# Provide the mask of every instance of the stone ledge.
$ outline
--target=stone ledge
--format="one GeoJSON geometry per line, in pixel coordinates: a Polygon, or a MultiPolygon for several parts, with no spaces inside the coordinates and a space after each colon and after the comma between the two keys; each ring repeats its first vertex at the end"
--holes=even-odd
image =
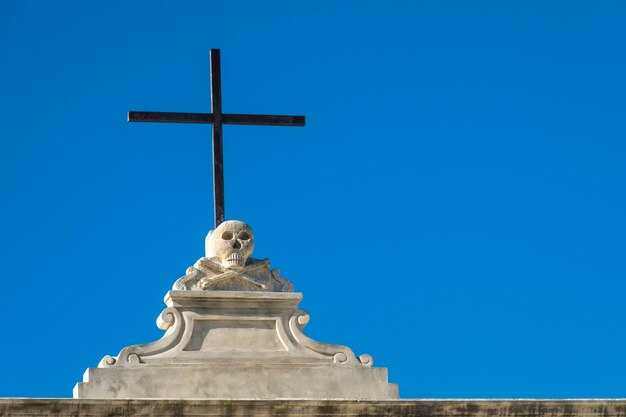
{"type": "Polygon", "coordinates": [[[319,366],[301,366],[287,363],[273,366],[218,364],[189,366],[145,367],[90,368],[85,375],[85,382],[77,384],[74,391],[74,399],[137,399],[141,398],[162,399],[172,398],[189,399],[212,399],[217,398],[273,400],[278,399],[339,399],[344,398],[378,400],[399,398],[398,385],[387,383],[387,370],[383,368],[323,365],[319,366]]]}
{"type": "Polygon", "coordinates": [[[626,417],[626,399],[537,400],[518,400],[508,399],[486,400],[449,399],[437,400],[432,399],[367,401],[349,400],[179,400],[172,399],[142,400],[42,399],[6,398],[0,400],[0,416],[75,417],[114,417],[118,416],[131,417],[165,416],[178,417],[237,417],[242,416],[277,417],[283,416],[314,417],[347,416],[442,417],[446,416],[455,417],[523,417],[572,417],[576,416],[595,417],[626,417]]]}

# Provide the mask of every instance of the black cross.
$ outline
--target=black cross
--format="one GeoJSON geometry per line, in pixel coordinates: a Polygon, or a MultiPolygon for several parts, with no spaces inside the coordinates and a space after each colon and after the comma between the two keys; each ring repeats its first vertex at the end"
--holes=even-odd
{"type": "Polygon", "coordinates": [[[186,113],[164,112],[128,112],[128,122],[161,122],[213,124],[212,134],[213,154],[214,211],[215,219],[215,228],[225,220],[224,203],[223,149],[222,142],[222,124],[291,126],[305,126],[305,116],[285,116],[242,114],[222,114],[220,49],[210,49],[210,55],[212,113],[186,113]]]}

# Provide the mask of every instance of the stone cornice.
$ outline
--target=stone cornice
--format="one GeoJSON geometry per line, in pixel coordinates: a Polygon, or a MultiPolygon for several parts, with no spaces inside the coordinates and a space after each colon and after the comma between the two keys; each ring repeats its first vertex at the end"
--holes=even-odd
{"type": "Polygon", "coordinates": [[[45,399],[5,398],[0,400],[0,416],[77,417],[112,417],[116,416],[133,417],[158,417],[162,416],[199,417],[237,417],[241,416],[276,417],[282,416],[287,417],[373,416],[418,417],[486,417],[490,416],[507,417],[572,417],[576,416],[593,417],[626,417],[626,399],[535,400],[527,399],[446,399],[436,400],[430,399],[408,400],[172,400],[168,399],[148,400],[45,399]]]}

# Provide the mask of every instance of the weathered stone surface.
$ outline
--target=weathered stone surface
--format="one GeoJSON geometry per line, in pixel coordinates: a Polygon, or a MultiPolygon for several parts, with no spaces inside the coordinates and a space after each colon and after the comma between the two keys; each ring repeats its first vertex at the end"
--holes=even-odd
{"type": "Polygon", "coordinates": [[[604,399],[592,400],[398,400],[376,401],[326,400],[139,400],[83,400],[61,399],[0,399],[0,416],[41,417],[175,417],[282,417],[383,416],[406,417],[596,417],[626,417],[626,399],[615,400],[604,399]]]}
{"type": "Polygon", "coordinates": [[[151,343],[126,347],[115,357],[105,356],[97,368],[88,368],[82,383],[77,384],[74,391],[75,398],[247,398],[265,399],[286,398],[312,398],[391,399],[398,398],[398,386],[387,382],[387,371],[383,368],[372,368],[373,361],[370,355],[357,356],[346,346],[321,343],[308,338],[302,331],[309,318],[308,313],[297,308],[303,294],[278,292],[210,291],[169,291],[165,299],[167,306],[156,323],[166,332],[162,339],[151,343]]]}
{"type": "Polygon", "coordinates": [[[88,369],[84,378],[90,382],[78,384],[73,395],[78,398],[235,398],[260,399],[315,398],[344,398],[377,399],[398,398],[397,385],[387,384],[387,370],[383,368],[343,368],[324,366],[287,365],[265,366],[236,366],[224,365],[197,366],[192,368],[166,367],[151,367],[142,369],[130,368],[88,369]]]}

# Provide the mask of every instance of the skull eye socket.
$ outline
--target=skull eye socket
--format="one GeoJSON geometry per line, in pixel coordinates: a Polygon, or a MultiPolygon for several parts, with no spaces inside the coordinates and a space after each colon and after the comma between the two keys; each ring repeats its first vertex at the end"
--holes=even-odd
{"type": "Polygon", "coordinates": [[[225,231],[224,233],[223,231],[222,238],[224,240],[231,240],[233,237],[233,233],[230,231],[225,231]]]}
{"type": "Polygon", "coordinates": [[[247,232],[243,231],[239,233],[238,238],[242,240],[248,240],[250,239],[250,235],[247,232]]]}

